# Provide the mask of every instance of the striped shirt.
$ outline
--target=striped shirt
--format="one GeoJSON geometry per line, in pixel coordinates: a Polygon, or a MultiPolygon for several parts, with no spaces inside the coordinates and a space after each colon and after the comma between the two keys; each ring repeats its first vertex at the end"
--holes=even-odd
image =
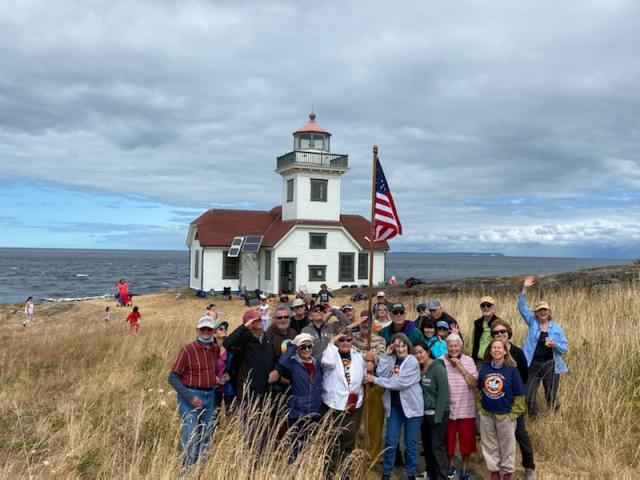
{"type": "MultiPolygon", "coordinates": [[[[449,386],[450,400],[450,419],[454,419],[475,418],[476,414],[475,393],[475,388],[470,388],[459,369],[450,363],[446,354],[440,357],[443,361],[445,365],[449,386]]],[[[472,358],[466,355],[461,355],[461,362],[464,369],[470,374],[477,379],[478,377],[478,371],[472,358]]]]}
{"type": "Polygon", "coordinates": [[[196,341],[195,341],[184,346],[172,368],[172,372],[178,374],[183,385],[192,388],[209,389],[216,386],[216,365],[218,353],[218,349],[216,344],[211,347],[206,346],[196,341]]]}

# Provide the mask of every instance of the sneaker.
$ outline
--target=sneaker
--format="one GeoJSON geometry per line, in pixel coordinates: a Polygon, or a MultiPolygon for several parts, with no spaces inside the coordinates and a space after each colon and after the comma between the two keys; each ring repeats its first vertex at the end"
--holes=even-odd
{"type": "Polygon", "coordinates": [[[537,480],[537,476],[536,471],[535,469],[527,468],[526,471],[526,479],[529,480],[537,480]]]}
{"type": "Polygon", "coordinates": [[[460,480],[470,480],[470,474],[468,470],[466,469],[461,469],[459,477],[460,480]]]}
{"type": "Polygon", "coordinates": [[[448,479],[453,479],[455,476],[457,471],[455,466],[453,465],[449,465],[448,471],[447,475],[448,479]]]}

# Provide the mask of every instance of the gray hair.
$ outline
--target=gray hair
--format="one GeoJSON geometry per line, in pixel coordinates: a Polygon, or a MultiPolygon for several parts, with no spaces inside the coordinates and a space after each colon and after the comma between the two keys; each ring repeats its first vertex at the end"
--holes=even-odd
{"type": "Polygon", "coordinates": [[[400,333],[396,333],[392,336],[390,344],[395,342],[395,340],[399,340],[406,345],[407,345],[408,351],[411,354],[413,350],[413,345],[406,334],[399,332],[400,333]]]}
{"type": "Polygon", "coordinates": [[[447,345],[448,344],[452,342],[458,342],[462,347],[464,344],[463,339],[461,338],[459,334],[455,333],[450,333],[452,334],[449,334],[446,340],[447,345]]]}
{"type": "Polygon", "coordinates": [[[289,306],[283,303],[281,303],[277,305],[273,311],[273,316],[275,320],[276,312],[280,310],[280,311],[284,310],[287,312],[287,316],[291,316],[291,312],[289,306]]]}

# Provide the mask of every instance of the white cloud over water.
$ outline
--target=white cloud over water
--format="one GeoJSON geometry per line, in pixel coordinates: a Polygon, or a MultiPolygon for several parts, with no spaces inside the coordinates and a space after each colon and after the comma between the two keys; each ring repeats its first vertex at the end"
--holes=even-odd
{"type": "MultiPolygon", "coordinates": [[[[0,185],[50,186],[87,193],[97,198],[137,197],[168,212],[163,219],[148,218],[149,228],[170,229],[172,240],[191,218],[171,211],[195,211],[217,205],[267,209],[280,201],[280,178],[274,173],[275,157],[291,149],[291,132],[304,123],[312,105],[321,124],[333,133],[332,150],[350,154],[351,169],[343,178],[343,211],[367,215],[371,146],[376,142],[405,227],[405,236],[392,242],[393,249],[496,251],[530,254],[576,251],[590,255],[634,255],[640,244],[633,220],[640,218],[640,138],[637,119],[640,111],[639,3],[631,1],[507,2],[403,2],[392,7],[388,2],[299,4],[294,2],[244,2],[235,4],[195,1],[136,1],[112,4],[89,0],[60,4],[35,0],[17,3],[0,14],[0,185]]],[[[86,224],[145,225],[137,219],[79,219],[86,224]]],[[[16,220],[3,202],[2,214],[5,226],[16,220]]]]}

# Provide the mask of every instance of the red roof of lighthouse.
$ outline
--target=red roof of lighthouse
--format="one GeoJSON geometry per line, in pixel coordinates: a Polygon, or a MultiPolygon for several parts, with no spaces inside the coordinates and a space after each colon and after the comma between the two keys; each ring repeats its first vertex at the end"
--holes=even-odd
{"type": "Polygon", "coordinates": [[[320,133],[325,134],[330,136],[331,134],[315,122],[316,115],[313,111],[309,115],[309,122],[305,125],[297,130],[292,134],[295,135],[301,133],[309,133],[307,132],[316,133],[320,133]]]}

